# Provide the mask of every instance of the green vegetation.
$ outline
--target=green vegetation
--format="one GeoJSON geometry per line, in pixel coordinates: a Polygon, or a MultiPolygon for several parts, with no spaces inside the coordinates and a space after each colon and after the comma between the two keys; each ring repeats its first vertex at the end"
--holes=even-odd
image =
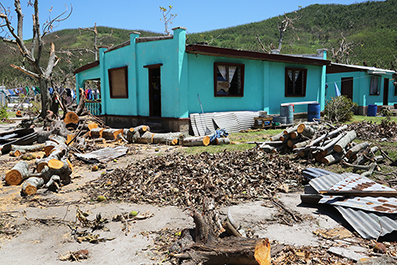
{"type": "MultiPolygon", "coordinates": [[[[295,31],[289,29],[285,32],[281,53],[288,54],[315,53],[316,49],[325,48],[330,50],[338,48],[343,35],[348,43],[352,43],[349,59],[351,63],[362,65],[364,61],[371,66],[375,64],[379,67],[387,69],[391,68],[391,60],[396,64],[395,52],[397,48],[397,21],[395,17],[397,10],[397,0],[388,0],[386,1],[368,1],[351,5],[331,4],[324,5],[316,4],[286,14],[289,18],[299,17],[294,22],[295,31]]],[[[209,42],[213,46],[234,48],[258,51],[262,50],[256,36],[258,35],[265,47],[278,46],[278,24],[282,19],[281,15],[263,21],[200,33],[190,34],[188,38],[188,43],[209,42]]],[[[330,51],[327,59],[332,59],[330,51]]]]}
{"type": "MultiPolygon", "coordinates": [[[[350,5],[334,4],[321,5],[316,4],[285,14],[290,18],[297,18],[294,22],[295,31],[290,28],[284,33],[281,54],[311,54],[316,53],[316,49],[325,48],[329,49],[328,60],[332,58],[332,49],[338,49],[343,36],[351,48],[348,59],[351,64],[363,65],[364,61],[369,66],[375,65],[386,69],[390,69],[397,65],[396,53],[397,47],[397,22],[395,14],[397,13],[397,0],[387,0],[383,1],[367,1],[350,5]]],[[[206,42],[213,46],[232,48],[256,51],[262,51],[257,36],[268,50],[278,46],[278,24],[283,19],[282,15],[260,21],[238,26],[198,33],[188,34],[187,44],[192,44],[206,42]]],[[[54,74],[55,79],[61,79],[68,73],[72,75],[74,70],[94,60],[94,54],[80,49],[94,50],[94,32],[75,29],[66,29],[52,33],[43,38],[46,44],[54,43],[61,60],[54,74]],[[74,48],[80,50],[71,55],[64,52],[74,48]]],[[[35,81],[21,72],[12,68],[10,64],[20,65],[22,60],[16,47],[0,42],[0,83],[7,85],[11,83],[15,85],[27,82],[33,83],[35,81]]],[[[105,46],[117,45],[129,40],[129,33],[136,30],[104,27],[97,27],[98,33],[98,46],[105,46]]],[[[141,37],[162,35],[164,34],[147,31],[141,31],[141,37]]],[[[43,63],[47,63],[47,58],[42,58],[43,63]]],[[[32,41],[27,39],[27,43],[32,41]]]]}
{"type": "Polygon", "coordinates": [[[0,106],[0,120],[5,119],[9,118],[8,117],[8,114],[6,106],[4,105],[5,106],[0,106]]]}
{"type": "Polygon", "coordinates": [[[337,123],[340,122],[350,121],[354,114],[354,110],[357,106],[357,104],[352,102],[352,100],[343,95],[342,96],[331,98],[330,100],[326,101],[326,106],[325,104],[324,112],[326,120],[337,123]]]}

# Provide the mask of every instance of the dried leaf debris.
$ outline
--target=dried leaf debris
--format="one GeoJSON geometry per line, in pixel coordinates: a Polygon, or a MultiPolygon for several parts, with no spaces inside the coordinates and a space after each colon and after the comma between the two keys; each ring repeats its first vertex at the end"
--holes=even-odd
{"type": "Polygon", "coordinates": [[[189,206],[193,204],[201,204],[203,196],[213,197],[217,205],[231,205],[246,201],[262,199],[279,190],[286,191],[285,184],[290,182],[291,191],[303,181],[300,173],[301,167],[290,162],[287,158],[276,155],[272,155],[256,149],[250,149],[242,152],[232,151],[225,151],[221,153],[211,154],[206,152],[195,155],[185,155],[178,153],[169,154],[165,156],[150,157],[138,162],[132,163],[123,169],[119,168],[110,173],[103,174],[100,178],[89,183],[82,189],[89,194],[90,199],[96,200],[97,196],[105,196],[108,201],[121,201],[137,203],[152,203],[160,205],[189,206]]]}

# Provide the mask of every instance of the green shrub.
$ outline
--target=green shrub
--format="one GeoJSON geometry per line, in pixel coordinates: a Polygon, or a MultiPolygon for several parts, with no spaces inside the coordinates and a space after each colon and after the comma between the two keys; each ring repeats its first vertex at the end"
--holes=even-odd
{"type": "Polygon", "coordinates": [[[8,117],[8,115],[7,110],[5,105],[3,106],[1,106],[0,109],[0,120],[3,119],[7,119],[8,117]]]}
{"type": "Polygon", "coordinates": [[[326,101],[326,103],[324,111],[325,119],[329,121],[338,123],[339,122],[343,122],[348,121],[352,118],[354,114],[354,110],[357,106],[357,104],[352,102],[352,100],[343,95],[342,96],[331,98],[331,100],[326,101]]]}

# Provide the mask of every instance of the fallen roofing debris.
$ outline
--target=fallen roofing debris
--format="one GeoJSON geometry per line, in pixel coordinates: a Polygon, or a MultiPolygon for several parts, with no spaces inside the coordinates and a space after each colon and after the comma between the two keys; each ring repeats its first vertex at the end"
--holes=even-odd
{"type": "Polygon", "coordinates": [[[329,204],[335,207],[352,227],[364,238],[369,239],[377,239],[390,233],[397,230],[397,192],[396,190],[377,183],[361,175],[349,173],[338,174],[312,168],[302,171],[302,174],[310,180],[309,184],[305,186],[305,194],[301,195],[302,202],[309,203],[329,204]]]}

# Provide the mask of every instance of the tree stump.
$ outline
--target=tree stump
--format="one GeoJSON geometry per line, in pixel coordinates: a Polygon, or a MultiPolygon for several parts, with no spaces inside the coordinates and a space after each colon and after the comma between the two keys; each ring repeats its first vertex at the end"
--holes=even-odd
{"type": "Polygon", "coordinates": [[[213,200],[204,197],[204,205],[202,214],[195,211],[191,212],[195,225],[194,238],[191,237],[191,233],[183,233],[186,237],[181,238],[181,243],[176,242],[171,246],[170,251],[174,252],[179,250],[184,253],[171,253],[171,256],[179,259],[190,260],[192,264],[203,264],[207,265],[214,264],[256,265],[270,265],[270,245],[268,239],[253,239],[249,238],[232,236],[220,238],[219,236],[225,231],[220,224],[219,216],[214,206],[213,200]],[[192,242],[188,243],[189,239],[192,242]]]}

